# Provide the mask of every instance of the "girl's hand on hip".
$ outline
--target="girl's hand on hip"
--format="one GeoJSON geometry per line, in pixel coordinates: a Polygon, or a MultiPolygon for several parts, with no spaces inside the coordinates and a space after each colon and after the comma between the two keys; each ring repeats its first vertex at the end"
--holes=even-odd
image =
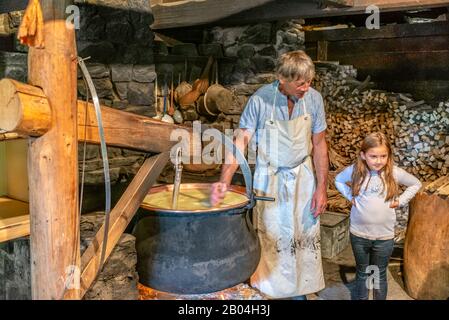
{"type": "Polygon", "coordinates": [[[395,200],[390,203],[390,208],[397,208],[399,205],[399,201],[397,200],[395,200]]]}

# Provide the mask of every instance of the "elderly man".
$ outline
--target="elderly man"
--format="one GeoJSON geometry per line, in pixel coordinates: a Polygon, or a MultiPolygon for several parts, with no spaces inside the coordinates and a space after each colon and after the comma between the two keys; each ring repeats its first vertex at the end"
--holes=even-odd
{"type": "MultiPolygon", "coordinates": [[[[241,117],[239,138],[236,139],[236,146],[243,152],[251,139],[257,148],[256,166],[253,185],[257,195],[270,196],[277,198],[274,202],[258,201],[253,211],[253,220],[261,245],[261,258],[258,266],[251,279],[251,285],[271,298],[305,299],[305,295],[316,292],[324,288],[320,246],[320,230],[319,215],[326,209],[327,199],[328,151],[325,138],[326,122],[322,95],[310,86],[315,74],[315,68],[311,59],[302,51],[294,51],[283,54],[279,59],[276,68],[277,81],[262,87],[250,98],[241,117]]],[[[220,181],[212,185],[210,204],[216,205],[222,200],[238,166],[232,154],[227,153],[227,162],[223,165],[220,181]]]]}

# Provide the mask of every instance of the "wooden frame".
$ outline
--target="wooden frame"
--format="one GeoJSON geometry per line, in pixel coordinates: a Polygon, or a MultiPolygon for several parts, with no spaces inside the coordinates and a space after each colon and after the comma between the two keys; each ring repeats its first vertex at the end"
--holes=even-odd
{"type": "MultiPolygon", "coordinates": [[[[160,154],[151,158],[147,159],[115,207],[111,212],[110,233],[106,254],[107,258],[150,188],[164,167],[169,158],[169,151],[174,142],[169,141],[171,132],[176,129],[184,129],[191,133],[191,128],[164,123],[150,118],[129,113],[102,106],[103,122],[106,143],[111,146],[125,147],[148,152],[159,152],[160,154]],[[151,135],[152,139],[148,139],[151,135]]],[[[37,137],[46,135],[52,128],[52,110],[50,103],[41,89],[9,79],[1,79],[0,84],[0,128],[6,128],[14,133],[2,134],[17,138],[18,134],[37,137]]],[[[93,241],[81,258],[80,272],[81,276],[80,298],[85,294],[97,275],[104,230],[102,226],[93,241]]],[[[93,104],[78,100],[77,105],[78,133],[78,141],[86,141],[97,144],[100,142],[93,104]]],[[[42,298],[38,296],[33,298],[42,298]]]]}
{"type": "MultiPolygon", "coordinates": [[[[104,226],[100,228],[94,240],[81,258],[80,249],[78,199],[78,140],[85,140],[91,143],[100,143],[93,105],[76,100],[77,65],[74,30],[65,27],[65,8],[71,1],[51,0],[40,0],[44,18],[44,48],[31,47],[29,54],[29,85],[8,79],[0,80],[0,128],[18,134],[29,136],[28,166],[30,193],[30,225],[32,292],[32,299],[81,299],[99,273],[101,247],[103,242],[104,226]]],[[[170,148],[175,142],[170,142],[170,134],[174,129],[181,128],[191,133],[191,128],[169,124],[149,118],[112,109],[102,106],[105,139],[108,145],[130,148],[160,154],[147,159],[111,213],[105,261],[109,255],[148,191],[168,161],[170,148]]]]}

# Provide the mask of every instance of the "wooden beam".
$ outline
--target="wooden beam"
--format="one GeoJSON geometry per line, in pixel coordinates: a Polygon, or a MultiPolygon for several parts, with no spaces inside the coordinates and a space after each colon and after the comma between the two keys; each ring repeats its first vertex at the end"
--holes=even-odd
{"type": "Polygon", "coordinates": [[[270,22],[282,20],[305,18],[328,17],[362,14],[366,14],[365,11],[368,6],[373,4],[377,4],[382,13],[391,11],[419,9],[434,7],[445,7],[449,5],[449,1],[445,0],[420,0],[414,1],[388,0],[374,1],[368,0],[363,2],[354,0],[354,5],[350,7],[332,8],[328,7],[323,9],[318,6],[316,2],[310,1],[300,2],[296,0],[277,0],[233,15],[218,21],[214,24],[227,25],[242,25],[254,23],[270,22]]]}
{"type": "Polygon", "coordinates": [[[77,4],[87,4],[91,5],[109,7],[122,10],[130,11],[147,12],[151,13],[151,9],[150,2],[153,2],[153,0],[75,0],[74,3],[77,4]]]}
{"type": "Polygon", "coordinates": [[[8,132],[4,133],[0,133],[0,141],[12,140],[21,139],[27,138],[25,137],[20,135],[14,132],[8,132]]]}
{"type": "Polygon", "coordinates": [[[188,0],[180,1],[167,3],[163,2],[157,2],[151,6],[152,11],[155,19],[151,27],[153,30],[178,27],[199,25],[209,23],[218,20],[245,10],[259,6],[266,3],[272,2],[274,0],[248,0],[244,1],[238,0],[206,0],[202,1],[188,0]]]}
{"type": "Polygon", "coordinates": [[[354,6],[354,2],[357,0],[323,0],[323,3],[334,7],[350,7],[354,6]]]}
{"type": "MultiPolygon", "coordinates": [[[[124,231],[155,181],[169,159],[169,152],[165,152],[147,159],[131,182],[127,189],[110,214],[110,222],[105,259],[107,259],[124,231]]],[[[82,272],[81,275],[81,296],[83,296],[97,276],[97,272],[100,265],[101,253],[103,244],[104,228],[104,224],[100,229],[91,243],[84,253],[81,259],[82,272]]]]}
{"type": "Polygon", "coordinates": [[[28,2],[28,0],[4,0],[0,1],[0,14],[3,13],[8,13],[14,11],[20,11],[25,9],[28,2]]]}
{"type": "Polygon", "coordinates": [[[448,1],[440,0],[378,0],[374,1],[370,0],[354,0],[353,7],[367,7],[371,5],[376,5],[381,9],[404,8],[408,9],[413,8],[421,8],[431,6],[448,5],[449,3],[448,1]]]}
{"type": "Polygon", "coordinates": [[[29,207],[28,203],[12,199],[5,197],[0,197],[0,243],[6,241],[29,235],[30,230],[29,207]]]}
{"type": "Polygon", "coordinates": [[[11,28],[10,23],[9,15],[7,14],[0,14],[0,36],[8,36],[14,33],[14,30],[11,28]]]}
{"type": "Polygon", "coordinates": [[[80,295],[76,277],[71,281],[79,268],[80,260],[79,245],[80,247],[78,200],[78,166],[77,119],[76,101],[77,93],[77,66],[74,28],[66,28],[65,11],[71,0],[40,0],[44,21],[43,31],[45,48],[41,49],[31,47],[28,56],[29,72],[28,77],[31,85],[42,87],[51,109],[51,127],[42,137],[30,138],[28,156],[30,215],[31,222],[30,235],[32,299],[79,299],[80,295]]]}
{"type": "Polygon", "coordinates": [[[2,79],[0,82],[0,129],[12,132],[20,133],[31,136],[40,136],[44,134],[51,128],[52,124],[51,112],[49,103],[42,89],[13,80],[9,79],[2,79]]]}
{"type": "Polygon", "coordinates": [[[317,60],[320,61],[327,61],[328,53],[328,42],[326,41],[318,41],[317,44],[317,60]]]}
{"type": "MultiPolygon", "coordinates": [[[[51,129],[51,123],[52,113],[49,102],[41,89],[10,79],[1,79],[0,84],[0,129],[28,136],[41,136],[51,129]]],[[[158,153],[169,150],[174,143],[170,141],[170,135],[174,129],[183,129],[191,132],[191,127],[166,123],[155,119],[102,106],[102,113],[106,144],[110,146],[114,146],[134,149],[142,151],[158,153]]],[[[89,102],[87,109],[87,119],[85,114],[86,106],[84,101],[78,100],[77,105],[78,133],[78,140],[96,144],[100,143],[94,106],[89,102]]]]}
{"type": "MultiPolygon", "coordinates": [[[[159,153],[169,150],[176,142],[170,141],[170,136],[175,129],[182,129],[191,132],[191,127],[177,125],[167,123],[147,117],[126,112],[106,107],[102,107],[102,113],[106,144],[114,146],[133,149],[142,151],[159,153]]],[[[92,143],[99,144],[100,140],[98,132],[98,128],[93,105],[89,103],[86,130],[86,136],[84,136],[85,111],[85,102],[78,102],[78,109],[79,132],[78,133],[79,141],[85,141],[92,143]]]]}
{"type": "Polygon", "coordinates": [[[449,23],[445,21],[438,21],[436,22],[421,24],[407,24],[389,25],[383,26],[379,29],[368,30],[364,27],[341,29],[317,31],[305,31],[305,42],[323,41],[321,40],[330,41],[353,40],[382,39],[397,38],[441,35],[449,35],[449,23]]]}

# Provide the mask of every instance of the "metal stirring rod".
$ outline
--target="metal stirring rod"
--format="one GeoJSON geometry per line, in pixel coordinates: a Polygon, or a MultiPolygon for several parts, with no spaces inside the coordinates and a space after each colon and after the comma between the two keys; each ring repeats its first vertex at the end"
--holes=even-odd
{"type": "Polygon", "coordinates": [[[183,168],[181,158],[182,154],[182,150],[180,146],[176,152],[175,165],[174,163],[175,173],[174,182],[172,198],[172,209],[176,209],[178,204],[179,193],[181,181],[182,170],[183,168]]]}

